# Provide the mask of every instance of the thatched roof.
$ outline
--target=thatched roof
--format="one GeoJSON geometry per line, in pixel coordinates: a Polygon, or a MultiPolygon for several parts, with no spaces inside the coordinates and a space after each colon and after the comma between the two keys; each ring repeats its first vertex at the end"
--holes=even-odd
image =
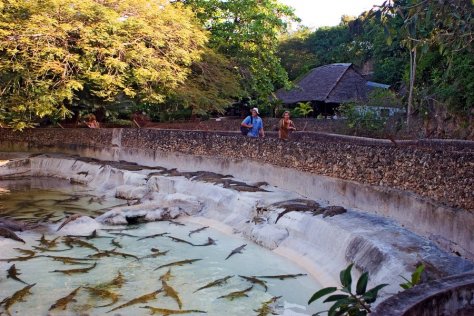
{"type": "Polygon", "coordinates": [[[276,93],[277,98],[286,104],[290,104],[299,102],[316,101],[331,103],[340,103],[359,100],[366,100],[369,89],[367,82],[354,68],[351,63],[338,63],[326,65],[312,69],[308,74],[301,78],[293,89],[289,90],[280,89],[276,93]]]}

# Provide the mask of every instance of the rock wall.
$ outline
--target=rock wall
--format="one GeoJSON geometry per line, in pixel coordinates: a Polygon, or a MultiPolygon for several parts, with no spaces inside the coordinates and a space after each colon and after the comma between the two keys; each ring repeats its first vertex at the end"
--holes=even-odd
{"type": "Polygon", "coordinates": [[[41,129],[27,130],[21,133],[3,129],[0,135],[0,143],[3,150],[23,149],[67,147],[71,149],[78,147],[143,149],[203,156],[219,157],[225,159],[249,159],[278,166],[287,167],[315,174],[353,181],[360,183],[409,191],[451,207],[474,211],[474,142],[432,141],[406,141],[395,142],[325,134],[305,133],[295,135],[295,141],[286,142],[270,137],[266,139],[249,139],[234,133],[177,131],[146,129],[66,129],[41,129]]]}
{"type": "Polygon", "coordinates": [[[465,273],[426,283],[421,284],[415,287],[397,294],[382,302],[371,315],[376,316],[436,316],[451,315],[466,316],[474,314],[474,273],[465,273]]]}

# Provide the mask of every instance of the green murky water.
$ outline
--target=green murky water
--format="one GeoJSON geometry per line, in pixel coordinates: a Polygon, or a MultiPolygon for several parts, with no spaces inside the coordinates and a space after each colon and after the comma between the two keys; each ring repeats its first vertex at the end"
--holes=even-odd
{"type": "MultiPolygon", "coordinates": [[[[254,284],[239,276],[269,276],[306,273],[291,262],[235,235],[229,236],[209,228],[189,236],[190,232],[203,227],[182,221],[181,225],[168,222],[157,222],[119,227],[103,226],[98,229],[96,238],[62,236],[56,229],[67,215],[80,214],[96,217],[116,205],[121,205],[125,201],[99,195],[82,186],[72,185],[65,181],[39,178],[10,181],[0,181],[0,217],[15,219],[39,226],[33,230],[17,233],[26,243],[0,238],[0,301],[10,298],[30,284],[34,284],[22,301],[15,302],[7,309],[13,315],[148,315],[152,310],[145,306],[177,311],[192,310],[188,315],[202,315],[199,310],[211,315],[259,315],[263,303],[281,295],[270,310],[282,315],[309,315],[324,308],[315,304],[309,310],[306,303],[311,294],[321,286],[309,276],[301,276],[283,279],[258,277],[264,284],[254,284]],[[25,284],[6,276],[13,263],[20,273],[19,277],[25,284]],[[224,284],[197,291],[200,287],[229,276],[224,284]],[[243,252],[226,259],[232,250],[246,243],[243,252]],[[148,294],[147,299],[141,299],[139,303],[120,308],[123,304],[148,294]],[[200,259],[190,263],[172,265],[178,261],[200,259]],[[124,280],[114,285],[109,284],[119,276],[124,280]],[[165,284],[159,279],[169,272],[169,276],[165,284]],[[233,292],[245,291],[241,296],[231,300],[231,296],[240,296],[233,292]],[[209,239],[215,240],[215,245],[200,246],[208,243],[209,239]],[[62,297],[58,308],[51,308],[62,297]],[[162,290],[155,296],[151,293],[162,290]],[[152,238],[141,238],[161,234],[152,238]],[[165,285],[169,293],[163,291],[165,285]],[[46,240],[41,241],[42,234],[46,240]]],[[[83,231],[79,228],[73,235],[83,235],[83,231]]],[[[164,311],[154,310],[157,315],[163,315],[164,311]]]]}

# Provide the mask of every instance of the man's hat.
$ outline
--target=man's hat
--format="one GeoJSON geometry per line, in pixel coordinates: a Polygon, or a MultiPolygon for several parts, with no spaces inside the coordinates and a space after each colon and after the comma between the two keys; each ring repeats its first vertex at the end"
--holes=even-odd
{"type": "Polygon", "coordinates": [[[258,115],[259,113],[258,108],[254,107],[254,109],[253,107],[251,111],[255,111],[258,115]]]}

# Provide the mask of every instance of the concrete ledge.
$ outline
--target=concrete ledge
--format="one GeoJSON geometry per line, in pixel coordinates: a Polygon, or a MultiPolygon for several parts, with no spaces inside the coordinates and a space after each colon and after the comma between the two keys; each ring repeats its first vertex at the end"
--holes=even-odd
{"type": "Polygon", "coordinates": [[[395,295],[380,303],[371,315],[378,316],[434,316],[451,315],[466,316],[474,314],[474,272],[452,276],[419,285],[395,295]]]}

